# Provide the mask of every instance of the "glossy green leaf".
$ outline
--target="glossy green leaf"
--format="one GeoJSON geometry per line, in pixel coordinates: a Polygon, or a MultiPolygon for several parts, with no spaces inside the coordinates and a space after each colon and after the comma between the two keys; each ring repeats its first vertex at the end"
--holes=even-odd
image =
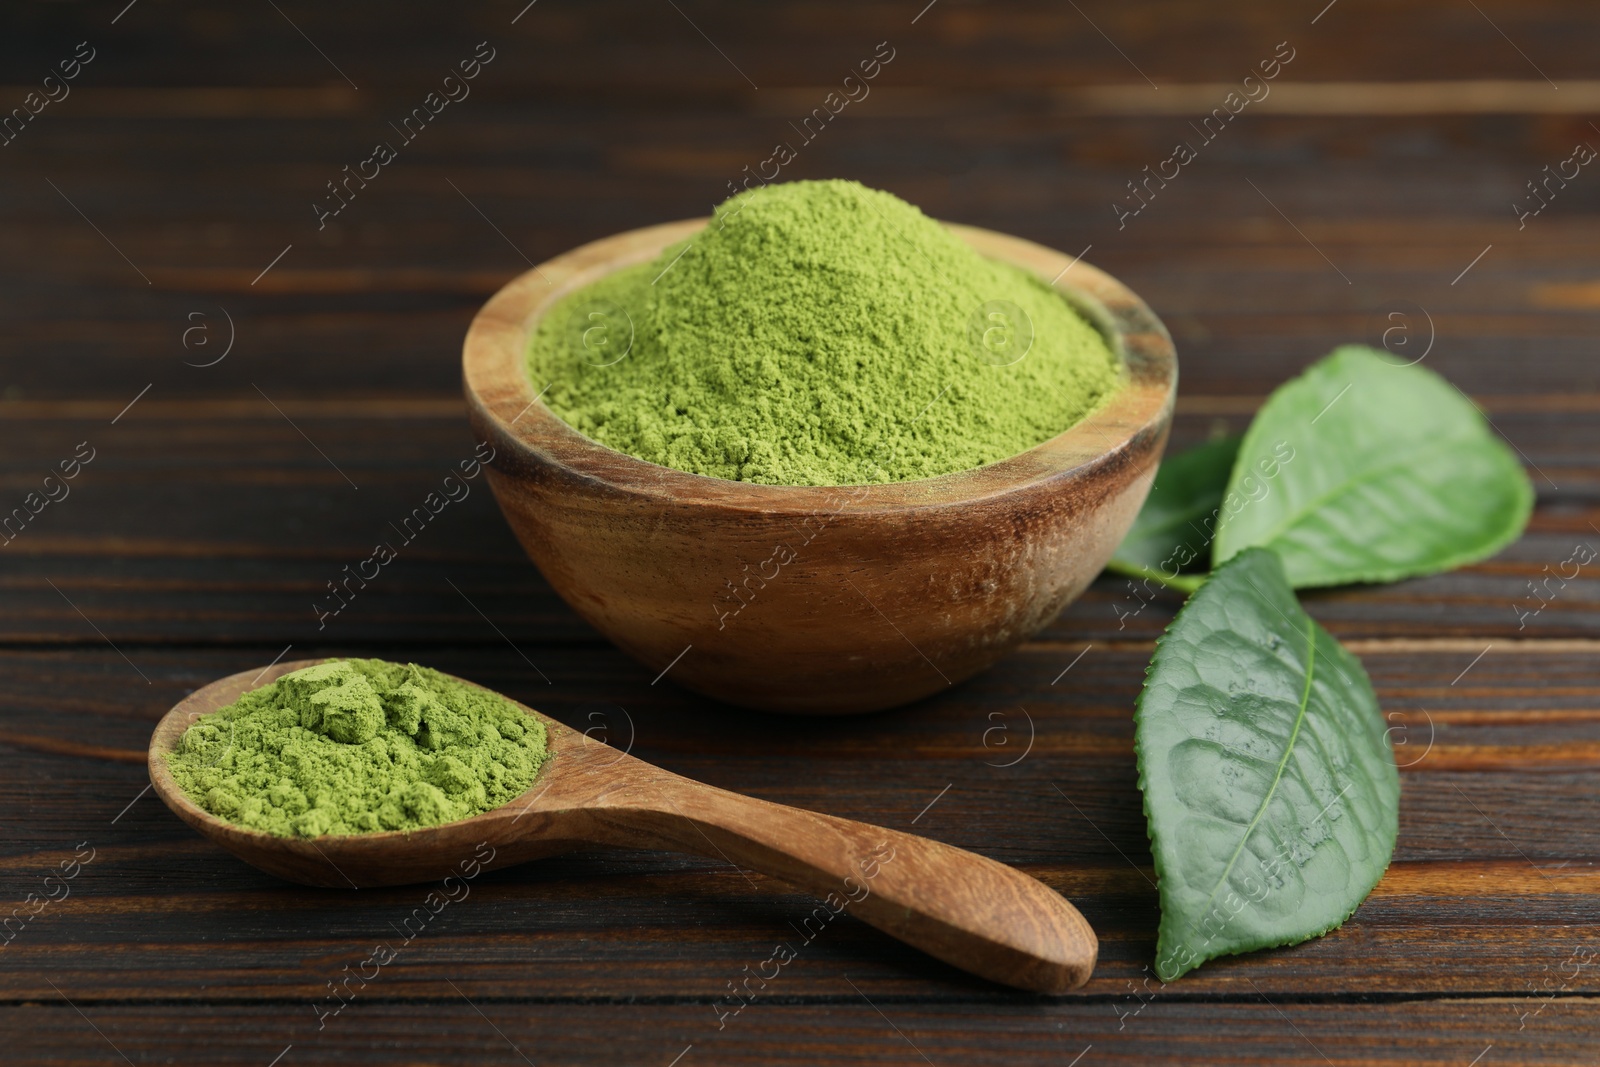
{"type": "Polygon", "coordinates": [[[1401,366],[1365,346],[1343,346],[1276,391],[1259,412],[1240,446],[1213,549],[1213,567],[1252,545],[1277,551],[1293,587],[1387,581],[1445,570],[1492,555],[1519,536],[1531,512],[1534,492],[1516,456],[1492,431],[1471,401],[1438,375],[1419,366],[1401,366]]]}
{"type": "Polygon", "coordinates": [[[1208,442],[1163,459],[1146,502],[1108,567],[1137,577],[1151,571],[1174,576],[1198,563],[1204,569],[1229,478],[1241,440],[1237,437],[1208,442]]]}
{"type": "Polygon", "coordinates": [[[1274,552],[1248,548],[1222,567],[1191,597],[1158,643],[1135,716],[1137,762],[1159,890],[1161,914],[1156,971],[1169,981],[1213,957],[1302,941],[1338,927],[1369,893],[1389,864],[1397,834],[1399,777],[1375,694],[1359,662],[1301,609],[1274,552]]]}

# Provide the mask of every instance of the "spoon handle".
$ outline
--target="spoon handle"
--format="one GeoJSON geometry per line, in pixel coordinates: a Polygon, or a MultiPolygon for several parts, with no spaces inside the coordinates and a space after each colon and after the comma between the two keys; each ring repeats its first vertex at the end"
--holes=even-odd
{"type": "Polygon", "coordinates": [[[1097,939],[1091,927],[1069,901],[1034,878],[989,858],[926,838],[748,797],[661,772],[661,777],[609,797],[588,808],[592,839],[613,845],[659,849],[664,847],[726,861],[782,880],[823,899],[800,925],[807,941],[841,910],[947,963],[1002,984],[1038,992],[1061,993],[1086,983],[1097,957],[1097,939]]]}

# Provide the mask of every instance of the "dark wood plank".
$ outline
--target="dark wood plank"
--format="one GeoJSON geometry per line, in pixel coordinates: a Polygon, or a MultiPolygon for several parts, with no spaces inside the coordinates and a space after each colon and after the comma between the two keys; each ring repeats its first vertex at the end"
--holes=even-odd
{"type": "MultiPolygon", "coordinates": [[[[403,658],[412,656],[504,691],[580,729],[597,728],[644,759],[725,788],[929,835],[1021,866],[1076,901],[1102,937],[1101,964],[1085,995],[1102,998],[1140,980],[1154,951],[1155,898],[1132,757],[1129,711],[1149,648],[1093,650],[1055,687],[1065,650],[1035,646],[958,690],[898,713],[818,722],[723,709],[651,680],[610,648],[536,649],[548,686],[510,649],[356,649],[403,658]]],[[[0,800],[28,817],[12,831],[0,873],[18,901],[82,840],[97,851],[69,897],[45,911],[9,945],[0,996],[43,997],[50,977],[102,999],[310,996],[326,981],[319,967],[405,918],[427,886],[345,893],[294,888],[254,871],[195,836],[143,790],[142,749],[155,720],[180,696],[212,678],[269,658],[264,650],[129,649],[149,686],[114,652],[25,652],[0,655],[9,716],[0,749],[0,800]],[[174,871],[182,871],[184,908],[170,908],[174,871]]],[[[1329,996],[1344,990],[1520,994],[1524,978],[1555,966],[1600,934],[1593,901],[1600,895],[1600,804],[1585,787],[1600,759],[1600,702],[1588,649],[1492,651],[1452,686],[1464,659],[1456,652],[1383,651],[1363,650],[1406,768],[1397,864],[1354,918],[1338,934],[1298,948],[1209,964],[1173,989],[1191,995],[1329,996]]],[[[581,989],[594,996],[714,995],[770,939],[787,937],[811,904],[778,884],[716,863],[650,854],[601,853],[557,859],[485,877],[427,940],[429,958],[508,997],[581,989]],[[541,960],[531,975],[513,961],[541,960]]],[[[850,920],[815,942],[816,967],[795,970],[790,991],[809,996],[846,969],[870,995],[990,995],[994,990],[850,920]]],[[[442,996],[436,979],[406,988],[406,995],[442,996]]],[[[1591,968],[1568,983],[1572,990],[1597,991],[1591,968]]]]}
{"type": "MultiPolygon", "coordinates": [[[[1204,159],[1120,232],[1109,209],[1144,165],[1162,157],[1185,124],[1171,126],[1142,119],[1143,135],[1120,159],[1087,161],[1063,184],[1050,157],[1019,161],[1005,174],[966,186],[918,183],[913,172],[870,165],[883,131],[851,128],[803,176],[855,175],[919,201],[931,214],[1010,231],[1074,252],[1092,243],[1090,258],[1126,281],[1167,319],[1180,343],[1187,393],[1263,394],[1296,367],[1341,341],[1378,342],[1404,312],[1420,335],[1427,310],[1439,339],[1433,363],[1474,393],[1595,391],[1597,382],[1582,346],[1594,337],[1593,298],[1569,287],[1590,280],[1584,257],[1595,236],[1575,196],[1520,232],[1509,206],[1546,159],[1565,158],[1555,146],[1517,154],[1466,185],[1440,190],[1440,176],[1469,167],[1468,154],[1421,164],[1379,158],[1369,170],[1328,174],[1295,159],[1308,148],[1285,132],[1278,162],[1256,163],[1258,183],[1317,246],[1309,246],[1237,173],[1237,166],[1276,147],[1258,128],[1240,129],[1239,158],[1204,159]],[[1539,358],[1511,372],[1504,353],[1536,342],[1539,358]],[[1496,248],[1454,287],[1449,283],[1491,242],[1496,248]],[[1375,222],[1357,212],[1363,205],[1395,219],[1375,222]],[[1315,248],[1320,248],[1352,281],[1347,286],[1315,248]],[[1434,218],[1411,216],[1425,199],[1434,218]]],[[[276,201],[277,219],[242,224],[230,198],[207,204],[207,191],[236,188],[247,173],[192,161],[200,173],[115,175],[50,167],[41,161],[24,158],[3,180],[10,217],[0,248],[17,267],[3,300],[25,325],[7,345],[51,343],[75,359],[47,374],[42,367],[18,368],[24,395],[116,398],[143,387],[157,368],[166,396],[203,394],[271,373],[262,384],[293,396],[312,389],[371,395],[372,376],[348,359],[330,367],[328,355],[377,345],[394,365],[382,386],[456,393],[453,353],[480,297],[527,264],[449,188],[446,162],[410,161],[336,230],[338,245],[318,243],[306,195],[276,201]],[[200,310],[221,330],[220,305],[236,318],[242,341],[236,355],[204,376],[184,370],[179,337],[200,310]],[[177,219],[129,199],[138,181],[178,184],[191,203],[177,219]],[[152,279],[150,287],[44,182],[53,179],[152,279]],[[128,342],[143,342],[165,365],[129,366],[128,342]],[[253,288],[250,281],[291,241],[296,249],[253,288]]],[[[672,192],[639,196],[618,173],[609,188],[579,190],[549,176],[530,177],[525,165],[498,167],[472,187],[473,200],[534,260],[630,226],[706,212],[726,178],[712,165],[672,182],[672,192]],[[594,221],[574,220],[571,204],[586,206],[594,221]]],[[[1344,132],[1352,139],[1405,142],[1422,131],[1398,123],[1361,120],[1344,132]]],[[[567,131],[480,122],[485,139],[558,141],[567,131]]],[[[1043,157],[1059,134],[1043,121],[1015,148],[1018,154],[1043,157]]],[[[303,169],[325,169],[342,146],[335,142],[308,152],[303,169]]],[[[627,135],[663,139],[667,132],[643,126],[627,135]]],[[[1104,131],[1086,128],[1077,135],[1087,147],[1104,131]]],[[[189,152],[168,133],[165,148],[189,152]]]]}
{"type": "MultiPolygon", "coordinates": [[[[461,992],[418,1005],[387,1004],[379,987],[316,1030],[317,1018],[305,1000],[258,1006],[130,1006],[79,1000],[66,985],[51,1000],[0,1009],[14,1055],[68,1067],[104,1064],[121,1052],[133,1062],[151,1062],[182,1048],[204,1048],[208,1063],[260,1065],[292,1046],[282,1062],[393,1063],[397,1047],[419,1062],[446,1064],[519,1063],[739,1064],[962,1064],[1071,1063],[1183,1064],[1262,1063],[1323,1067],[1327,1064],[1465,1064],[1487,1051],[1505,1062],[1570,1065],[1591,1054],[1600,1009],[1586,999],[1558,998],[1536,1016],[1539,1000],[1503,999],[1324,1005],[1279,1002],[1236,1004],[1186,1003],[1161,996],[1142,1004],[1133,994],[1106,1003],[933,1005],[857,996],[838,978],[833,996],[823,1003],[788,1003],[780,985],[718,1028],[710,1003],[557,1003],[486,999],[473,983],[457,983],[461,992]]],[[[400,981],[385,970],[372,986],[400,981]]],[[[398,972],[417,963],[395,962],[398,972]]]]}
{"type": "MultiPolygon", "coordinates": [[[[832,83],[885,36],[905,44],[897,73],[910,83],[975,89],[1142,82],[1133,62],[1159,81],[1234,81],[1287,35],[1303,49],[1294,71],[1315,79],[1456,78],[1463,76],[1537,80],[1540,76],[1494,28],[1498,25],[1559,82],[1588,70],[1582,39],[1596,27],[1593,11],[1577,4],[1516,5],[1502,0],[1481,5],[1494,22],[1443,0],[1394,4],[1348,0],[1312,25],[1318,10],[1289,12],[1265,0],[1254,0],[1216,11],[1182,5],[1126,9],[1103,1],[1082,8],[1117,46],[1098,35],[1079,11],[1043,2],[1009,3],[1003,13],[941,3],[912,25],[920,5],[899,3],[853,4],[835,1],[749,10],[733,4],[695,3],[684,10],[762,87],[832,83]],[[1417,48],[1446,33],[1453,48],[1417,48]]],[[[285,11],[361,85],[390,90],[435,77],[457,57],[451,48],[490,35],[519,61],[489,69],[519,92],[555,86],[575,91],[624,93],[640,107],[659,106],[660,94],[751,93],[749,85],[672,9],[644,13],[618,0],[573,9],[553,5],[510,24],[521,8],[497,4],[459,4],[447,26],[434,25],[415,7],[388,21],[356,17],[371,6],[330,9],[294,4],[285,11]]],[[[90,67],[112,84],[200,85],[347,84],[272,10],[221,10],[185,18],[156,11],[122,19],[113,31],[98,20],[42,3],[22,6],[1,55],[10,71],[29,61],[46,65],[93,27],[123,45],[90,67]],[[161,63],[168,54],[184,56],[184,63],[161,63]]]]}
{"type": "MultiPolygon", "coordinates": [[[[96,453],[62,501],[49,505],[0,550],[0,576],[11,608],[0,621],[0,640],[16,642],[198,642],[419,641],[498,641],[479,609],[515,642],[593,640],[596,635],[553,595],[510,534],[481,478],[406,545],[396,530],[474,445],[454,401],[367,400],[355,405],[284,398],[277,410],[258,396],[210,403],[211,418],[183,417],[195,405],[144,398],[113,427],[119,405],[106,405],[103,420],[48,418],[60,405],[22,405],[42,417],[0,422],[6,458],[0,485],[14,507],[85,440],[96,453]],[[314,602],[328,603],[326,584],[371,553],[379,539],[396,544],[400,556],[343,611],[320,628],[314,602]]],[[[1581,637],[1596,634],[1600,610],[1589,578],[1540,587],[1582,543],[1600,547],[1599,473],[1588,451],[1594,416],[1580,411],[1536,412],[1516,405],[1494,420],[1556,485],[1533,473],[1542,500],[1528,535],[1495,559],[1449,574],[1394,585],[1323,592],[1307,596],[1310,610],[1341,638],[1429,636],[1498,640],[1581,637]]],[[[1177,596],[1107,575],[1042,635],[1066,642],[1155,637],[1182,603],[1177,596]]],[[[1242,431],[1248,415],[1192,414],[1179,418],[1172,448],[1194,443],[1215,430],[1242,431]]],[[[1250,399],[1209,411],[1252,411],[1250,399]]]]}
{"type": "MultiPolygon", "coordinates": [[[[384,351],[382,390],[456,395],[455,357],[466,322],[483,295],[527,263],[449,187],[471,158],[473,200],[528,257],[539,259],[620,229],[702,212],[787,122],[709,110],[669,124],[622,106],[563,115],[485,102],[396,166],[328,229],[316,232],[308,205],[320,179],[384,125],[375,117],[306,124],[307,136],[280,145],[275,121],[211,120],[199,138],[187,124],[45,115],[14,148],[0,186],[0,251],[12,269],[0,297],[19,324],[0,352],[55,351],[64,361],[19,363],[6,383],[27,396],[115,401],[159,380],[154,398],[210,396],[260,380],[271,394],[372,395],[373,374],[343,352],[384,351]],[[180,338],[198,311],[221,333],[221,307],[236,317],[239,352],[204,374],[182,368],[180,338]],[[604,131],[622,148],[594,143],[593,174],[539,154],[604,131]],[[114,172],[77,159],[74,144],[113,141],[129,161],[114,172]],[[45,181],[54,181],[151,279],[150,287],[45,181]],[[286,192],[242,201],[231,190],[265,179],[286,192]],[[258,272],[290,242],[295,252],[253,287],[258,272]],[[133,341],[150,361],[127,358],[133,341]]],[[[1596,330],[1587,256],[1595,237],[1580,186],[1521,231],[1509,206],[1535,174],[1593,132],[1577,117],[1521,125],[1500,117],[1467,119],[1247,115],[1122,230],[1109,209],[1133,178],[1190,132],[1183,116],[1074,120],[1065,130],[1058,115],[1021,116],[997,128],[985,112],[966,120],[894,116],[842,124],[796,164],[801,178],[846,174],[899,191],[936,215],[1014,232],[1072,251],[1093,244],[1090,258],[1122,277],[1167,318],[1179,340],[1187,394],[1262,395],[1295,369],[1342,340],[1378,341],[1400,321],[1421,335],[1432,316],[1436,366],[1473,393],[1592,394],[1600,385],[1588,354],[1596,330]],[[927,159],[955,159],[976,136],[994,142],[995,162],[959,181],[928,177],[927,159]],[[1450,283],[1491,242],[1496,248],[1455,286],[1450,283]],[[1360,143],[1362,158],[1326,164],[1360,143]],[[1269,202],[1239,177],[1246,166],[1269,202]],[[906,151],[886,157],[885,137],[906,151]]]]}

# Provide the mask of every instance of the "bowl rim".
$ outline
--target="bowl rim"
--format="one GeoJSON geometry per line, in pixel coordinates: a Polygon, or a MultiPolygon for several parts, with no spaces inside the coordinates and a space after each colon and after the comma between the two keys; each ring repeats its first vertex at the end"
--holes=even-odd
{"type": "Polygon", "coordinates": [[[1102,332],[1123,364],[1119,385],[1099,408],[1065,431],[1019,454],[976,468],[908,481],[847,485],[795,486],[736,481],[677,470],[620,452],[583,435],[543,403],[526,368],[529,338],[540,317],[563,297],[612,272],[653,259],[662,249],[703,229],[710,220],[699,217],[626,231],[579,246],[516,276],[491,297],[474,316],[463,344],[463,383],[473,425],[512,447],[514,465],[539,467],[577,481],[655,503],[703,502],[744,511],[791,514],[928,507],[990,499],[1028,488],[1086,475],[1089,469],[1141,456],[1144,442],[1158,438],[1170,420],[1177,391],[1177,356],[1168,331],[1149,307],[1120,281],[1080,259],[1026,240],[975,227],[943,223],[981,254],[1030,271],[1058,291],[1102,332]]]}

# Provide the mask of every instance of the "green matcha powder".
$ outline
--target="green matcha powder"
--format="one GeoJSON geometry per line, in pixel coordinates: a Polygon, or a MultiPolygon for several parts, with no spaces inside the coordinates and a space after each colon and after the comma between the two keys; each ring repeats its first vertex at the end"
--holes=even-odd
{"type": "Polygon", "coordinates": [[[416,829],[464,818],[503,805],[528,789],[547,757],[545,726],[498,695],[419,666],[372,659],[336,660],[292,672],[192,724],[167,760],[178,786],[201,808],[239,826],[279,835],[300,837],[416,829]]]}
{"type": "Polygon", "coordinates": [[[582,433],[611,448],[690,473],[768,484],[847,485],[923,478],[977,467],[1016,455],[1062,432],[1098,407],[1119,382],[1120,364],[1098,332],[1043,280],[1015,267],[986,259],[918,209],[889,194],[843,180],[774,185],[739,194],[718,207],[708,227],[689,241],[667,248],[655,261],[616,272],[558,302],[534,330],[529,357],[530,376],[552,410],[582,433]]]}

